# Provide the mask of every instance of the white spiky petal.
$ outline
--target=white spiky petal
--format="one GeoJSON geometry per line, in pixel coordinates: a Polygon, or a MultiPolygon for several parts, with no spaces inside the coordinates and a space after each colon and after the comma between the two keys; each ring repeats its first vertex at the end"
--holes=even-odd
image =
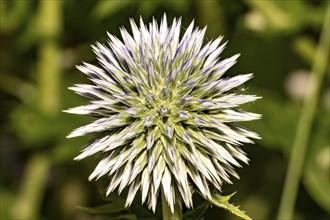
{"type": "Polygon", "coordinates": [[[254,101],[260,97],[252,95],[229,93],[230,90],[242,84],[251,78],[252,74],[241,75],[230,78],[223,78],[224,73],[235,64],[239,54],[220,61],[219,56],[227,43],[220,45],[221,37],[202,46],[206,27],[202,30],[194,27],[194,21],[190,24],[180,40],[181,19],[174,19],[172,25],[167,25],[165,14],[160,25],[153,19],[148,29],[140,18],[140,28],[130,19],[133,34],[132,36],[123,28],[121,28],[122,41],[109,33],[108,46],[97,43],[93,48],[101,67],[85,63],[77,68],[88,76],[94,85],[78,84],[70,88],[77,93],[92,99],[88,105],[71,108],[68,113],[96,116],[98,119],[73,131],[68,137],[75,137],[92,133],[98,134],[90,145],[86,147],[76,159],[79,160],[95,154],[100,154],[104,156],[90,176],[90,180],[106,175],[110,176],[110,183],[107,190],[107,194],[118,188],[119,193],[125,188],[129,188],[126,206],[131,204],[137,192],[141,191],[142,203],[147,202],[150,209],[155,210],[158,195],[162,189],[172,212],[176,203],[181,199],[187,207],[192,207],[192,190],[198,190],[206,199],[210,199],[210,187],[220,190],[224,182],[230,183],[229,174],[238,178],[233,166],[240,167],[239,161],[247,163],[248,159],[240,147],[244,143],[253,143],[249,138],[258,138],[258,135],[236,124],[237,122],[259,119],[260,115],[239,110],[239,105],[254,101]]]}

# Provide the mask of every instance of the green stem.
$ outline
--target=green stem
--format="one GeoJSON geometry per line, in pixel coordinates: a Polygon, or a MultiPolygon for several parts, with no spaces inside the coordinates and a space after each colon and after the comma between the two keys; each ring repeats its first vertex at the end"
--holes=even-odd
{"type": "Polygon", "coordinates": [[[325,20],[315,58],[314,63],[312,68],[310,84],[308,88],[308,92],[304,104],[299,120],[292,151],[289,163],[283,191],[278,214],[277,219],[282,220],[291,220],[294,210],[298,189],[307,147],[307,145],[309,138],[312,124],[318,100],[320,90],[326,70],[327,64],[329,57],[329,9],[326,14],[325,20]]]}
{"type": "Polygon", "coordinates": [[[60,83],[61,79],[60,60],[60,50],[59,46],[58,39],[61,33],[61,7],[62,1],[40,1],[40,6],[39,23],[41,39],[39,50],[39,56],[40,56],[38,65],[39,81],[39,86],[40,90],[39,95],[39,106],[42,113],[48,116],[53,116],[60,112],[60,83]]]}
{"type": "Polygon", "coordinates": [[[182,220],[182,208],[181,201],[179,201],[178,202],[179,198],[175,198],[177,199],[175,206],[174,204],[174,212],[172,213],[167,201],[166,200],[165,195],[163,189],[161,191],[162,208],[162,212],[163,220],[182,220]]]}
{"type": "Polygon", "coordinates": [[[42,199],[44,191],[46,184],[47,174],[50,164],[49,158],[43,154],[37,154],[32,157],[29,162],[26,169],[25,173],[25,177],[21,184],[21,188],[17,197],[17,199],[13,206],[11,210],[13,219],[39,219],[40,207],[42,204],[42,199]]]}

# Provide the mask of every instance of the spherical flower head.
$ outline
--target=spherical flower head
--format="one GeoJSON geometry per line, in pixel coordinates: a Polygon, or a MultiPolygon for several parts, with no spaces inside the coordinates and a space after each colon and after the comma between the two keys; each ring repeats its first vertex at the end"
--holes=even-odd
{"type": "Polygon", "coordinates": [[[94,139],[75,159],[79,160],[95,154],[104,156],[88,179],[95,179],[108,175],[110,179],[107,194],[117,189],[120,194],[124,188],[128,187],[127,206],[131,204],[137,192],[141,191],[142,203],[147,202],[150,209],[155,211],[158,195],[162,189],[169,206],[173,212],[175,204],[181,201],[188,207],[192,207],[192,193],[197,190],[206,199],[210,199],[211,189],[221,190],[222,183],[231,183],[229,175],[239,178],[233,167],[240,167],[239,161],[247,163],[248,159],[240,147],[245,143],[253,143],[251,138],[258,138],[258,135],[237,124],[237,122],[259,119],[260,115],[238,109],[241,104],[254,101],[259,98],[253,95],[230,93],[232,89],[242,84],[251,78],[252,74],[239,75],[231,78],[222,77],[228,69],[235,64],[239,54],[220,61],[219,56],[227,43],[220,45],[221,37],[202,46],[206,28],[201,30],[192,22],[180,38],[181,19],[174,19],[172,25],[168,25],[165,14],[159,26],[154,18],[148,28],[140,18],[140,28],[131,19],[132,37],[125,28],[120,28],[122,41],[109,33],[108,45],[97,43],[93,48],[101,67],[85,63],[77,68],[88,76],[93,85],[78,84],[70,89],[81,95],[92,99],[89,104],[69,109],[68,113],[96,116],[98,119],[73,131],[68,137],[82,136],[91,133],[96,134],[94,139]]]}

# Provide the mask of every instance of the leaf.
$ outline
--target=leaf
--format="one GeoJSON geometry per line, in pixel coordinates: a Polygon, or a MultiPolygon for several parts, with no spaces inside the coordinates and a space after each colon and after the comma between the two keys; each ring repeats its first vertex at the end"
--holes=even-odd
{"type": "Polygon", "coordinates": [[[117,201],[115,202],[109,203],[95,207],[78,207],[78,209],[85,211],[88,213],[93,214],[107,214],[119,212],[130,210],[127,208],[125,208],[124,203],[121,202],[123,201],[117,201]]]}
{"type": "Polygon", "coordinates": [[[159,220],[159,218],[151,212],[150,211],[150,210],[136,202],[133,202],[131,206],[130,205],[130,210],[137,216],[139,220],[159,220]]]}
{"type": "Polygon", "coordinates": [[[213,192],[211,194],[211,198],[209,201],[214,205],[221,208],[225,209],[233,214],[246,220],[252,220],[250,217],[245,214],[245,212],[240,210],[239,207],[240,206],[234,206],[234,205],[229,203],[230,198],[236,193],[236,192],[226,196],[221,196],[213,192]]]}
{"type": "Polygon", "coordinates": [[[184,212],[183,219],[186,220],[199,220],[203,219],[203,217],[208,208],[209,208],[210,204],[209,202],[204,202],[194,209],[190,210],[185,213],[184,212]]]}
{"type": "Polygon", "coordinates": [[[105,220],[137,220],[139,219],[135,216],[137,215],[131,214],[123,214],[121,215],[116,216],[114,217],[108,218],[105,220]]]}
{"type": "MultiPolygon", "coordinates": [[[[161,217],[154,214],[146,207],[142,205],[138,202],[134,200],[133,201],[130,207],[124,209],[127,210],[129,209],[130,212],[134,213],[139,220],[159,220],[162,218],[161,217]]],[[[126,200],[126,198],[123,194],[119,195],[116,193],[111,193],[108,197],[104,197],[103,200],[108,201],[109,201],[112,203],[116,203],[123,207],[124,207],[126,200]]],[[[100,186],[100,191],[102,195],[105,195],[105,190],[106,185],[102,186],[100,186]]]]}

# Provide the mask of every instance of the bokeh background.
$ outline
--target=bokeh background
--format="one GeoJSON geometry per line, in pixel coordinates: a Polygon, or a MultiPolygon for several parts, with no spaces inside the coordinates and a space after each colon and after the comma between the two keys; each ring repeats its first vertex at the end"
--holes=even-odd
{"type": "MultiPolygon", "coordinates": [[[[18,219],[27,220],[74,220],[103,219],[104,216],[87,213],[77,206],[91,207],[105,204],[96,182],[88,182],[87,178],[96,164],[95,157],[77,162],[73,160],[88,138],[64,138],[72,129],[90,122],[91,118],[66,114],[60,110],[87,103],[86,99],[80,97],[66,88],[76,83],[88,83],[87,78],[74,67],[84,61],[96,63],[90,44],[97,42],[106,43],[107,31],[119,37],[119,28],[123,26],[130,30],[129,18],[139,19],[140,14],[146,23],[154,16],[159,21],[165,11],[169,20],[182,16],[182,33],[192,20],[200,27],[207,25],[206,42],[224,34],[224,41],[229,40],[229,44],[221,56],[225,58],[241,52],[238,63],[228,71],[227,76],[253,72],[256,76],[239,89],[242,93],[256,94],[264,98],[242,108],[263,114],[263,120],[246,123],[247,127],[259,133],[263,137],[254,144],[243,146],[251,160],[249,165],[237,170],[241,177],[240,181],[232,178],[234,184],[223,186],[223,194],[238,192],[233,198],[233,203],[238,204],[255,220],[276,219],[292,147],[295,139],[298,121],[311,78],[311,70],[321,62],[315,55],[320,42],[321,30],[330,2],[326,0],[269,0],[197,1],[187,0],[165,1],[67,0],[0,0],[0,84],[1,98],[0,117],[1,123],[0,174],[0,220],[18,219]]],[[[313,116],[305,156],[300,154],[304,162],[299,185],[293,220],[328,219],[330,208],[329,179],[330,175],[329,116],[330,104],[329,71],[327,59],[326,73],[319,91],[314,98],[317,102],[316,112],[313,116]]],[[[221,209],[210,206],[203,219],[238,219],[221,209]]],[[[130,215],[125,215],[129,219],[135,219],[130,215]]]]}

